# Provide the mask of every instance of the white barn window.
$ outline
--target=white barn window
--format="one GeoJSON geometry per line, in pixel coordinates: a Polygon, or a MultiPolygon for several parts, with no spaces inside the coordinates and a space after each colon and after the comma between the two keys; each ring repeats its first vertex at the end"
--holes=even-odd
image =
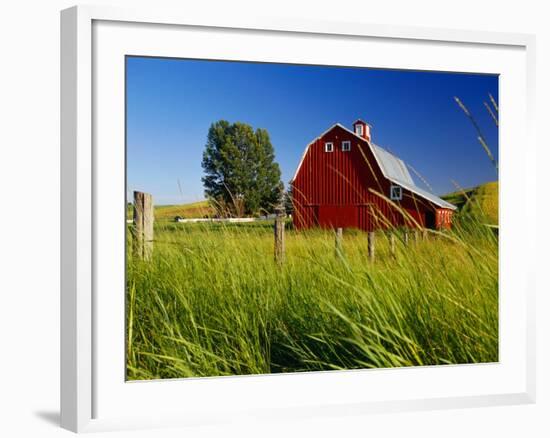
{"type": "Polygon", "coordinates": [[[351,142],[349,141],[342,141],[342,151],[350,151],[351,149],[351,142]]]}
{"type": "Polygon", "coordinates": [[[325,145],[325,152],[333,152],[334,149],[333,144],[332,142],[326,142],[325,145]]]}
{"type": "Polygon", "coordinates": [[[402,187],[396,185],[392,185],[390,188],[390,199],[393,200],[401,200],[402,198],[402,187]]]}
{"type": "Polygon", "coordinates": [[[356,134],[359,136],[363,136],[363,125],[361,124],[357,124],[355,127],[356,134]]]}

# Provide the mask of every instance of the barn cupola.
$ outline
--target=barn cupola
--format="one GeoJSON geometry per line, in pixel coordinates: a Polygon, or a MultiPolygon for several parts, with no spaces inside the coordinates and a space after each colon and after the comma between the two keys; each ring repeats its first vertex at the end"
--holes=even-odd
{"type": "Polygon", "coordinates": [[[369,141],[371,140],[370,125],[359,118],[358,120],[353,123],[353,129],[356,135],[357,135],[369,141]]]}

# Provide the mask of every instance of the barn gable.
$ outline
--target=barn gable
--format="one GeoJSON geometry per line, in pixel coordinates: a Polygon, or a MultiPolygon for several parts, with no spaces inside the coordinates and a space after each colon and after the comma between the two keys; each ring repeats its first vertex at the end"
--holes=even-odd
{"type": "Polygon", "coordinates": [[[456,210],[457,207],[447,202],[435,195],[417,186],[414,182],[405,163],[393,154],[363,137],[360,136],[339,123],[336,123],[311,142],[305,149],[291,183],[296,179],[311,146],[333,130],[338,127],[360,140],[368,146],[377,163],[380,170],[384,177],[391,182],[402,187],[407,190],[444,209],[456,210]]]}

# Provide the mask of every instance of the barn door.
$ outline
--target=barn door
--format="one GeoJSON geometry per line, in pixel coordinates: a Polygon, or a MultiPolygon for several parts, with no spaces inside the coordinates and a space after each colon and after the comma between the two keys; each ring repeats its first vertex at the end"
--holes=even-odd
{"type": "Polygon", "coordinates": [[[426,228],[433,229],[437,228],[436,227],[436,215],[435,211],[430,210],[425,213],[425,224],[426,228]]]}

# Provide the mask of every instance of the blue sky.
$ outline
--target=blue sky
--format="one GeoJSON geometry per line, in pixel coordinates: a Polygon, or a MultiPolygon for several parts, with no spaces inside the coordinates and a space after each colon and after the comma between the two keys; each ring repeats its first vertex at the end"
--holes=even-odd
{"type": "Polygon", "coordinates": [[[498,102],[498,76],[488,75],[275,64],[130,57],[126,60],[127,122],[127,187],[130,195],[134,189],[152,193],[156,204],[186,203],[204,199],[201,161],[209,125],[220,119],[239,121],[268,130],[285,184],[291,179],[306,145],[336,122],[348,127],[359,117],[372,125],[372,141],[392,151],[424,176],[438,195],[456,190],[453,181],[465,188],[496,179],[495,171],[478,141],[474,129],[453,100],[453,96],[459,96],[476,118],[498,161],[498,132],[483,104],[490,92],[498,102]]]}

